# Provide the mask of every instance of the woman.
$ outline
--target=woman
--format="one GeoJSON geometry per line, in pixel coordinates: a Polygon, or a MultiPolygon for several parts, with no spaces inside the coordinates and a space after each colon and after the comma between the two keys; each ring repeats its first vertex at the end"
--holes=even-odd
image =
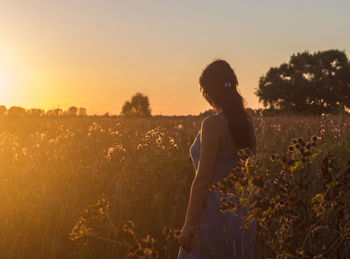
{"type": "MultiPolygon", "coordinates": [[[[221,212],[219,208],[221,204],[220,199],[225,195],[218,191],[209,191],[208,189],[211,184],[225,178],[239,160],[236,150],[243,148],[250,148],[255,154],[256,150],[256,142],[254,130],[251,122],[248,117],[243,104],[243,99],[237,91],[238,82],[234,71],[226,61],[218,59],[206,66],[200,77],[200,88],[205,98],[214,109],[216,113],[205,118],[197,135],[190,149],[190,154],[196,170],[196,174],[192,184],[188,207],[184,224],[179,239],[180,247],[177,259],[208,258],[240,258],[245,259],[253,257],[253,253],[255,241],[256,224],[251,224],[250,229],[241,229],[242,223],[241,217],[247,212],[247,208],[240,209],[234,214],[230,212],[221,212]]],[[[237,203],[235,198],[228,199],[237,203]]]]}

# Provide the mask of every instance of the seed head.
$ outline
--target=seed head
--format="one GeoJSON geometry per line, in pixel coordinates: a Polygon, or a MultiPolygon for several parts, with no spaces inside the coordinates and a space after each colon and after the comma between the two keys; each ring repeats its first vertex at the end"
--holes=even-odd
{"type": "Polygon", "coordinates": [[[270,157],[271,161],[275,161],[276,159],[275,155],[273,153],[270,157]]]}
{"type": "Polygon", "coordinates": [[[314,134],[311,138],[312,143],[313,142],[316,142],[318,139],[319,138],[315,135],[314,134]]]}
{"type": "Polygon", "coordinates": [[[298,140],[297,140],[300,145],[303,146],[305,145],[305,140],[304,142],[303,138],[299,137],[298,140]]]}
{"type": "Polygon", "coordinates": [[[310,150],[312,145],[312,142],[307,142],[305,146],[306,150],[310,150]]]}

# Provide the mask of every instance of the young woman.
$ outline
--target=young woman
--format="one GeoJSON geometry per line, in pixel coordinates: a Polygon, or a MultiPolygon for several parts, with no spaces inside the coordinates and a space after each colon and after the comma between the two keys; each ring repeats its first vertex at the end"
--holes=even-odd
{"type": "MultiPolygon", "coordinates": [[[[248,259],[253,257],[256,229],[256,224],[251,224],[250,229],[241,229],[242,221],[240,217],[247,213],[247,208],[240,209],[234,214],[230,212],[221,212],[219,208],[221,204],[220,200],[224,195],[218,191],[209,191],[208,189],[211,184],[225,178],[236,164],[239,159],[236,151],[242,148],[250,148],[255,154],[256,150],[256,140],[253,126],[247,115],[243,103],[243,99],[237,90],[238,81],[233,70],[226,61],[217,59],[205,68],[199,80],[201,90],[205,98],[214,109],[216,113],[205,118],[197,135],[190,149],[190,153],[196,172],[191,188],[189,202],[184,225],[179,238],[180,247],[177,259],[232,258],[248,259]]],[[[234,202],[238,203],[235,198],[230,198],[234,202]]]]}

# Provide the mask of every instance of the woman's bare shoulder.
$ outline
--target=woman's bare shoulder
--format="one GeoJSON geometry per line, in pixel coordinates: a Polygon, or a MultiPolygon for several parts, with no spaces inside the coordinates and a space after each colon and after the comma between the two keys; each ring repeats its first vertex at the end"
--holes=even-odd
{"type": "Polygon", "coordinates": [[[219,126],[222,125],[222,119],[216,114],[212,114],[207,116],[203,119],[202,124],[202,128],[205,124],[206,127],[214,127],[214,128],[219,126]]]}
{"type": "Polygon", "coordinates": [[[201,129],[202,133],[204,131],[213,137],[215,136],[218,138],[219,138],[225,126],[223,121],[219,116],[215,114],[212,114],[205,117],[202,122],[201,129]]]}

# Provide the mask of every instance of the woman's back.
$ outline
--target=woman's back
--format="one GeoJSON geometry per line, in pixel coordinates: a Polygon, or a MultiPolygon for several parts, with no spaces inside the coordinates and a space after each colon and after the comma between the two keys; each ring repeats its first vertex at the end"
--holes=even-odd
{"type": "MultiPolygon", "coordinates": [[[[237,153],[236,153],[233,148],[225,151],[218,151],[218,153],[212,179],[213,182],[216,182],[226,177],[234,166],[236,165],[239,160],[237,153]]],[[[198,167],[200,154],[200,130],[196,136],[194,141],[190,148],[190,155],[192,159],[194,167],[197,171],[198,167]]],[[[222,112],[219,112],[216,116],[224,121],[225,127],[225,133],[227,136],[228,142],[228,146],[233,147],[234,145],[228,126],[228,122],[222,112]]],[[[252,138],[255,138],[255,134],[253,129],[253,132],[252,138]]]]}
{"type": "MultiPolygon", "coordinates": [[[[251,258],[253,254],[255,239],[255,232],[256,226],[252,223],[252,229],[248,230],[239,229],[244,224],[240,218],[247,213],[247,209],[240,209],[234,215],[230,212],[220,212],[221,200],[225,195],[218,191],[208,191],[204,205],[200,211],[198,235],[200,245],[198,250],[186,251],[180,247],[178,259],[191,258],[251,258]]],[[[212,183],[219,181],[226,177],[234,166],[238,163],[239,159],[236,152],[233,149],[225,151],[218,151],[212,177],[212,183]]],[[[200,153],[200,133],[199,131],[190,149],[190,153],[195,169],[198,169],[200,153]]],[[[228,129],[228,122],[221,112],[216,115],[224,121],[228,138],[229,145],[233,145],[231,136],[228,129]]],[[[231,197],[229,200],[237,204],[238,202],[236,199],[231,197]]]]}

